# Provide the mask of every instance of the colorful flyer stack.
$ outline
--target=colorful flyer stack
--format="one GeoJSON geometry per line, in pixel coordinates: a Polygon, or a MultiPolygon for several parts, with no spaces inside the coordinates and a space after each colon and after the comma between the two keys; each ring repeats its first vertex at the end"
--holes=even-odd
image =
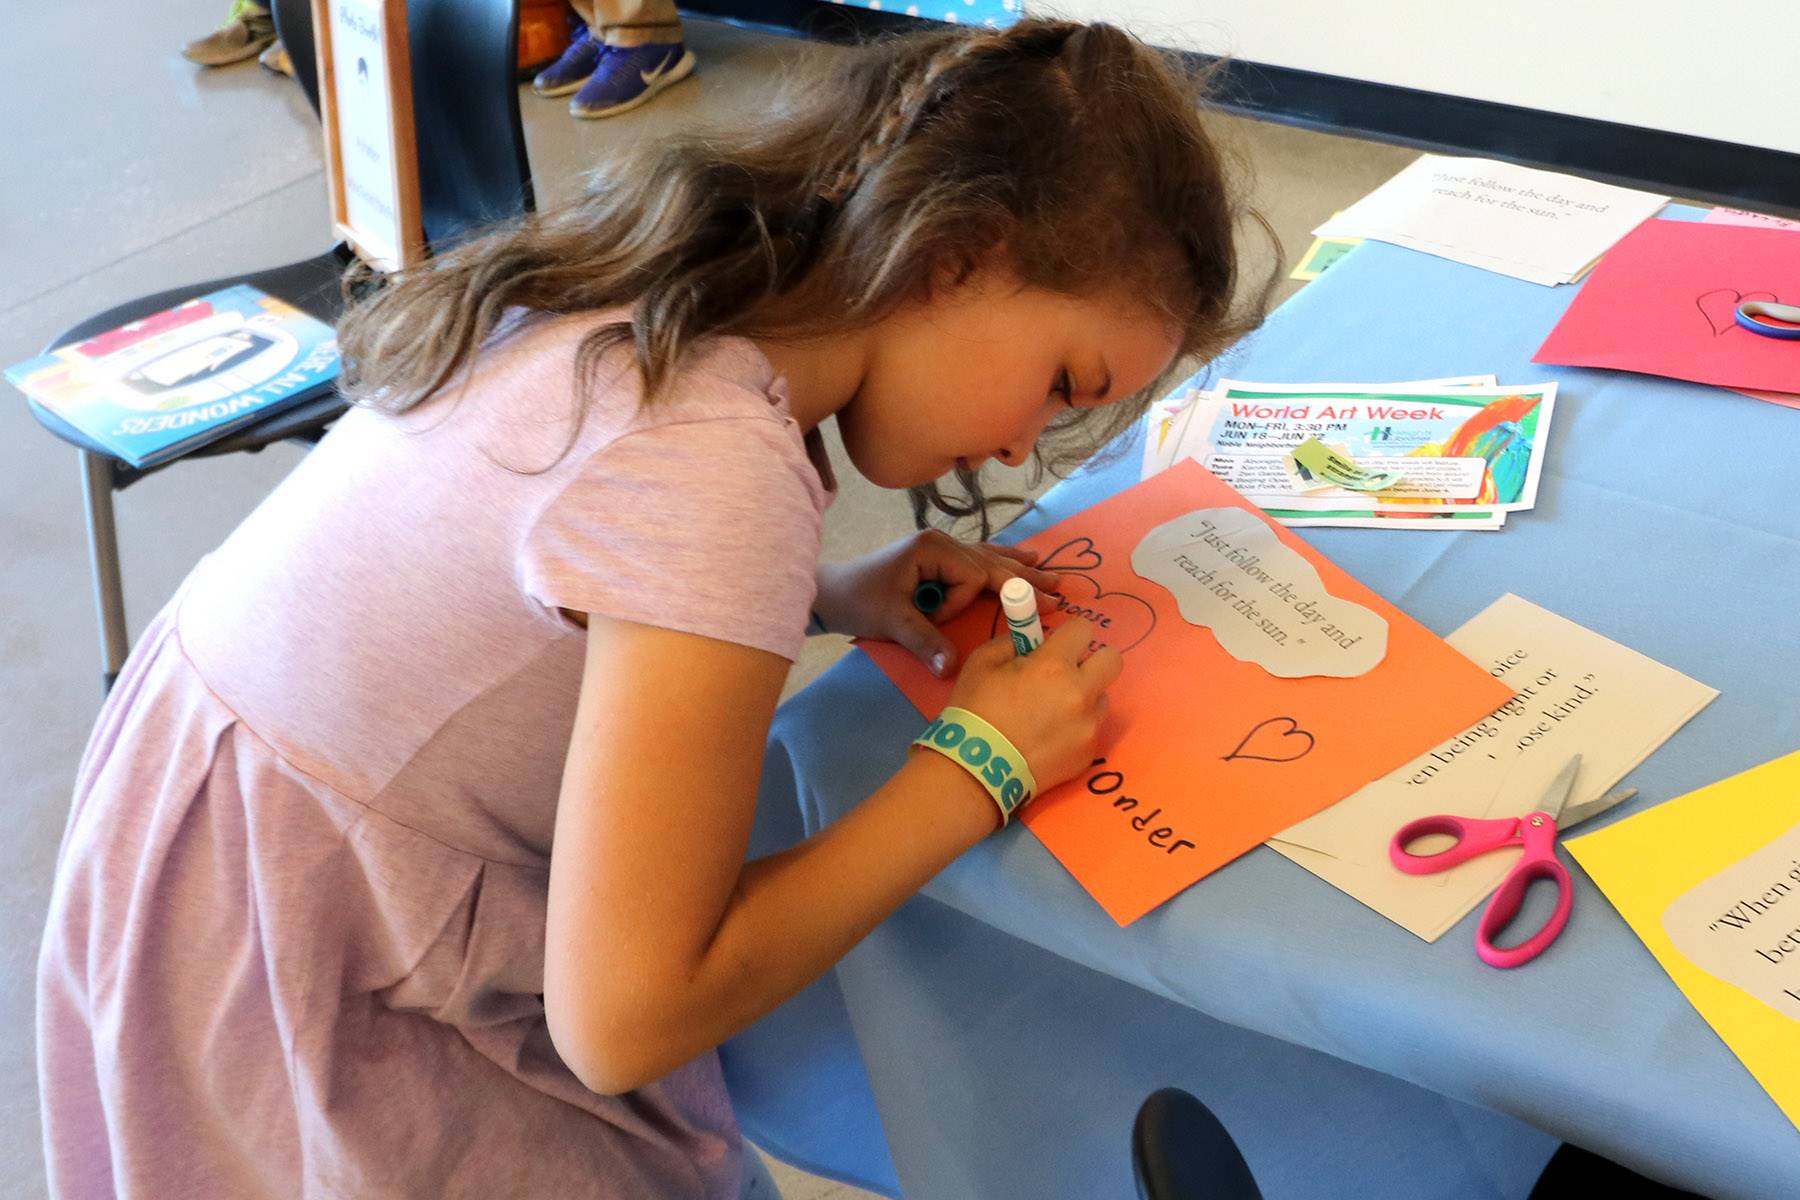
{"type": "Polygon", "coordinates": [[[1209,391],[1187,390],[1154,407],[1148,416],[1141,477],[1149,478],[1183,458],[1195,459],[1283,525],[1428,529],[1489,530],[1502,528],[1508,514],[1534,507],[1556,393],[1555,383],[1502,387],[1491,376],[1391,384],[1264,384],[1225,380],[1209,391]]]}

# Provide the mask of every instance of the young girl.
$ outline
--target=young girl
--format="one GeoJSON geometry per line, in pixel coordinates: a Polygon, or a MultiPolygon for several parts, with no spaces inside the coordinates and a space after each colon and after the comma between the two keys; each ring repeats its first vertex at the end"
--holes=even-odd
{"type": "MultiPolygon", "coordinates": [[[[817,977],[943,866],[1001,824],[983,781],[948,756],[920,752],[852,814],[787,852],[744,863],[764,742],[784,676],[809,627],[902,640],[942,673],[958,672],[945,639],[908,601],[922,577],[950,583],[941,621],[1015,574],[1053,588],[1027,555],[926,533],[856,563],[818,568],[822,516],[834,487],[816,429],[834,416],[855,469],[947,511],[979,511],[932,483],[1055,448],[1080,452],[1132,419],[1179,361],[1212,354],[1247,328],[1234,306],[1236,203],[1182,80],[1151,51],[1111,27],[1028,21],[1002,32],[935,31],[845,55],[811,94],[742,137],[699,136],[618,174],[571,210],[528,218],[396,279],[343,319],[344,388],[360,405],[190,578],[142,639],[103,712],[80,770],[39,970],[41,1079],[52,1193],[77,1197],[733,1197],[749,1176],[713,1048],[817,977]]],[[[997,728],[1047,789],[1090,762],[1117,658],[1072,620],[1024,659],[993,642],[962,663],[953,703],[997,728]]]]}

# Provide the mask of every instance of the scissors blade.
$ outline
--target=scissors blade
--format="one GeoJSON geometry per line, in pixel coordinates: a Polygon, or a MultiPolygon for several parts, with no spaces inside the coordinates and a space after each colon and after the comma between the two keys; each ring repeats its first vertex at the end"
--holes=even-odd
{"type": "Polygon", "coordinates": [[[1574,754],[1547,786],[1538,802],[1531,811],[1543,811],[1561,824],[1561,817],[1582,762],[1582,755],[1574,754]]]}
{"type": "Polygon", "coordinates": [[[1559,830],[1571,829],[1584,822],[1636,797],[1639,789],[1630,788],[1619,790],[1589,801],[1567,807],[1558,818],[1559,830]]]}

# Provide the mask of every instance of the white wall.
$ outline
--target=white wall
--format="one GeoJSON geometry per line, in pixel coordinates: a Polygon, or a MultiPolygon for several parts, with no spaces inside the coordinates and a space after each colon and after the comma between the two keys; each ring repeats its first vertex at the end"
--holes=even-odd
{"type": "Polygon", "coordinates": [[[1156,44],[1362,80],[1515,105],[1800,154],[1800,0],[1443,0],[1041,0],[1024,0],[1028,13],[1116,23],[1156,44]]]}

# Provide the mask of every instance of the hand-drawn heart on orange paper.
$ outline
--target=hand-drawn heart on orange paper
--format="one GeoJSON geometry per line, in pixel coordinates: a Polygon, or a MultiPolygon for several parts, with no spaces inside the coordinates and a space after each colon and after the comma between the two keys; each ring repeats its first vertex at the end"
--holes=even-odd
{"type": "Polygon", "coordinates": [[[1696,305],[1707,320],[1716,338],[1736,328],[1735,311],[1741,303],[1760,300],[1779,303],[1779,299],[1773,292],[1757,291],[1742,293],[1730,288],[1719,288],[1701,294],[1695,301],[1696,305]]]}
{"type": "Polygon", "coordinates": [[[1267,719],[1255,725],[1231,753],[1223,757],[1223,762],[1247,759],[1276,763],[1292,762],[1307,755],[1316,744],[1313,734],[1301,728],[1293,718],[1284,716],[1267,719]],[[1274,727],[1286,725],[1285,731],[1277,731],[1274,727]]]}
{"type": "Polygon", "coordinates": [[[1095,569],[1103,565],[1103,559],[1096,549],[1091,538],[1083,536],[1074,538],[1056,547],[1035,564],[1041,570],[1059,572],[1081,572],[1095,569]]]}
{"type": "MultiPolygon", "coordinates": [[[[1040,600],[1042,615],[1054,622],[1055,617],[1082,617],[1094,623],[1094,641],[1124,653],[1143,642],[1156,626],[1156,614],[1151,605],[1139,596],[1124,592],[1103,591],[1098,582],[1089,575],[1072,572],[1058,572],[1060,587],[1048,600],[1040,600]]],[[[999,636],[1004,627],[1002,612],[997,610],[991,623],[990,636],[999,636]]]]}

